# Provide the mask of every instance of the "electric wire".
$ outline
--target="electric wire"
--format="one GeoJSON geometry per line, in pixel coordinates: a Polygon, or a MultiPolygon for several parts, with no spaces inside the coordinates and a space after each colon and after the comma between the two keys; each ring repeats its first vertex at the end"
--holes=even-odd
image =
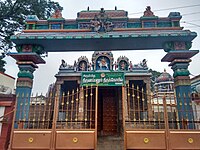
{"type": "Polygon", "coordinates": [[[182,16],[186,16],[190,15],[199,14],[200,12],[192,12],[194,13],[190,13],[182,14],[182,16]]]}
{"type": "MultiPolygon", "coordinates": [[[[176,9],[180,9],[185,8],[196,7],[200,6],[200,4],[195,4],[197,5],[193,5],[183,6],[179,7],[167,8],[162,9],[154,10],[154,12],[162,11],[176,9]]],[[[139,14],[144,13],[142,12],[138,12],[136,13],[131,13],[128,15],[139,14]]],[[[200,13],[200,12],[199,11],[199,13],[200,13]]]]}
{"type": "Polygon", "coordinates": [[[198,27],[200,27],[200,25],[197,24],[184,21],[180,23],[184,23],[192,25],[198,27]]]}

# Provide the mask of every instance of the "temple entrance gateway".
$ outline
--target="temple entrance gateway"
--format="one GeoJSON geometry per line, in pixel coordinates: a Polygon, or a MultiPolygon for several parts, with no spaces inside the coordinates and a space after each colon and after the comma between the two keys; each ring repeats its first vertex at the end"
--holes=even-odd
{"type": "Polygon", "coordinates": [[[99,92],[98,99],[98,136],[114,136],[122,134],[122,129],[123,125],[122,122],[122,118],[119,117],[122,116],[122,111],[120,106],[122,101],[121,96],[121,91],[122,87],[99,87],[99,89],[98,94],[99,92]]]}
{"type": "MultiPolygon", "coordinates": [[[[40,20],[34,15],[28,16],[26,20],[26,29],[20,34],[12,36],[11,39],[16,45],[17,52],[9,55],[16,59],[20,70],[18,74],[16,94],[17,100],[13,129],[11,139],[10,149],[24,149],[28,150],[37,149],[49,149],[53,150],[70,149],[117,149],[121,150],[126,149],[141,149],[145,150],[152,149],[165,149],[169,150],[176,149],[199,149],[200,132],[196,128],[196,123],[200,122],[193,119],[193,113],[190,95],[190,81],[188,67],[192,57],[200,51],[196,50],[190,50],[192,41],[197,36],[195,32],[184,30],[180,25],[180,20],[182,16],[177,12],[171,12],[168,17],[156,17],[148,6],[141,18],[128,18],[128,13],[123,10],[90,10],[78,12],[76,19],[64,19],[59,11],[47,20],[40,20]],[[115,61],[111,50],[142,50],[144,49],[164,49],[167,54],[163,57],[162,61],[169,62],[174,72],[173,76],[175,84],[176,95],[166,95],[159,97],[151,94],[151,74],[148,69],[147,62],[145,58],[139,62],[134,62],[134,56],[120,56],[115,61]],[[45,63],[41,56],[48,52],[58,52],[60,51],[94,51],[91,62],[86,56],[82,56],[72,64],[68,64],[68,61],[63,59],[56,76],[56,83],[50,87],[46,97],[38,96],[32,98],[31,93],[33,81],[33,72],[38,68],[37,64],[45,63]]],[[[164,85],[159,83],[161,87],[164,85]]]]}

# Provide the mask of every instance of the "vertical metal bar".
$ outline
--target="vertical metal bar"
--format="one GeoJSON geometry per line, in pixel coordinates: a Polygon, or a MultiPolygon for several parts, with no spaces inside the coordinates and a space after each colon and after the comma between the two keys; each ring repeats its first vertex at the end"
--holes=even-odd
{"type": "Polygon", "coordinates": [[[147,116],[147,120],[149,127],[151,123],[150,122],[152,116],[149,114],[151,113],[150,110],[152,111],[152,107],[151,109],[149,108],[151,101],[151,96],[148,94],[150,94],[147,89],[147,96],[146,94],[147,100],[147,112],[148,112],[147,116]],[[150,97],[150,98],[149,99],[149,97],[150,97]]]}
{"type": "Polygon", "coordinates": [[[142,105],[143,109],[142,107],[143,114],[142,118],[143,116],[143,122],[145,130],[146,128],[146,123],[145,114],[145,110],[144,106],[145,108],[144,102],[145,104],[145,97],[144,88],[142,86],[142,95],[141,93],[142,97],[142,105]]]}
{"type": "Polygon", "coordinates": [[[87,128],[87,122],[88,118],[87,120],[88,114],[88,110],[86,109],[88,109],[87,105],[88,95],[88,87],[86,85],[86,89],[85,92],[86,90],[85,99],[85,128],[87,128]]]}
{"type": "Polygon", "coordinates": [[[93,111],[92,106],[93,95],[92,90],[93,90],[91,85],[90,89],[91,87],[90,92],[90,130],[92,127],[92,115],[93,111]]]}
{"type": "Polygon", "coordinates": [[[185,114],[186,119],[185,117],[183,124],[184,122],[184,129],[188,129],[189,125],[189,122],[188,117],[189,119],[188,112],[189,110],[187,108],[187,103],[186,99],[187,99],[185,92],[183,95],[184,101],[184,106],[183,104],[184,108],[185,114]]]}
{"type": "Polygon", "coordinates": [[[40,124],[41,118],[40,119],[41,115],[41,109],[42,111],[41,107],[42,103],[41,105],[41,100],[40,98],[38,109],[39,107],[38,116],[38,123],[37,128],[39,129],[40,128],[40,124]]]}
{"type": "Polygon", "coordinates": [[[45,97],[44,108],[43,113],[42,117],[43,115],[42,120],[42,128],[45,129],[45,116],[46,112],[45,114],[46,110],[47,102],[46,101],[47,99],[45,97]]]}
{"type": "Polygon", "coordinates": [[[55,147],[55,138],[56,126],[58,115],[59,100],[58,89],[57,92],[55,96],[54,107],[53,121],[52,125],[52,129],[51,144],[51,149],[54,149],[55,147]]]}
{"type": "Polygon", "coordinates": [[[184,104],[182,102],[180,93],[178,94],[178,98],[180,102],[179,102],[179,105],[180,105],[180,110],[178,110],[178,115],[180,116],[179,121],[180,121],[180,127],[182,129],[184,127],[183,121],[184,121],[184,116],[183,116],[184,112],[182,110],[184,106],[184,104]],[[180,115],[179,114],[180,114],[180,115]]]}
{"type": "Polygon", "coordinates": [[[77,87],[76,94],[76,106],[75,104],[76,108],[76,115],[75,113],[76,117],[75,115],[76,127],[78,124],[78,114],[79,100],[79,91],[77,87]]]}
{"type": "Polygon", "coordinates": [[[32,122],[33,130],[35,128],[36,118],[36,114],[34,113],[38,110],[36,110],[37,98],[37,93],[34,101],[36,101],[32,104],[34,104],[33,107],[33,124],[32,122]]]}
{"type": "Polygon", "coordinates": [[[48,109],[47,120],[48,120],[47,124],[47,128],[51,127],[50,126],[50,120],[51,122],[50,118],[51,119],[50,115],[51,117],[51,113],[52,109],[51,111],[52,104],[52,100],[53,96],[51,91],[50,96],[48,103],[48,109]]]}
{"type": "Polygon", "coordinates": [[[138,113],[138,117],[139,123],[140,125],[140,101],[139,90],[139,86],[137,84],[137,100],[138,106],[136,107],[138,107],[137,111],[138,113]]]}
{"type": "Polygon", "coordinates": [[[176,107],[175,108],[176,122],[177,129],[180,129],[180,124],[179,121],[180,123],[179,119],[180,121],[179,117],[178,112],[179,114],[178,110],[179,112],[177,105],[177,101],[176,92],[174,88],[174,94],[173,95],[174,99],[174,103],[176,107]]]}
{"type": "Polygon", "coordinates": [[[24,93],[22,93],[21,97],[20,108],[19,113],[19,117],[18,128],[21,128],[21,122],[22,124],[21,120],[22,122],[23,112],[23,105],[24,93]]]}
{"type": "Polygon", "coordinates": [[[159,103],[160,105],[159,101],[159,97],[157,92],[157,107],[158,113],[157,111],[158,122],[158,126],[160,130],[161,128],[160,123],[161,125],[160,118],[160,108],[158,107],[160,107],[159,103]]]}
{"type": "Polygon", "coordinates": [[[61,103],[59,102],[58,110],[60,111],[60,103],[61,105],[61,116],[62,114],[61,118],[60,123],[61,126],[59,127],[63,128],[62,121],[63,123],[63,119],[64,107],[64,95],[65,95],[63,91],[61,99],[61,103]]]}
{"type": "Polygon", "coordinates": [[[128,83],[127,92],[128,90],[127,97],[127,102],[128,108],[127,106],[128,112],[128,119],[129,125],[131,120],[130,115],[130,87],[128,83]]]}
{"type": "Polygon", "coordinates": [[[192,109],[190,110],[189,111],[189,116],[192,116],[191,125],[192,123],[193,129],[195,129],[195,125],[194,118],[195,120],[194,116],[195,117],[192,105],[192,99],[191,95],[192,97],[191,93],[188,93],[188,97],[190,101],[189,102],[190,107],[188,107],[192,109]]]}
{"type": "Polygon", "coordinates": [[[71,123],[70,127],[72,130],[73,126],[73,117],[74,111],[73,113],[74,109],[73,111],[74,107],[73,109],[74,101],[74,90],[72,90],[71,99],[72,97],[71,102],[71,114],[70,125],[71,123]]]}
{"type": "Polygon", "coordinates": [[[31,108],[32,104],[31,106],[31,100],[33,96],[31,96],[30,99],[30,104],[29,108],[30,106],[29,110],[30,108],[29,112],[29,116],[27,126],[28,130],[30,127],[31,118],[32,112],[31,108]]]}
{"type": "Polygon", "coordinates": [[[136,107],[135,104],[136,106],[135,99],[135,95],[134,91],[135,93],[134,84],[132,84],[132,94],[133,108],[133,119],[134,127],[136,127],[136,107]]]}
{"type": "Polygon", "coordinates": [[[171,98],[171,94],[169,93],[168,92],[165,96],[166,99],[169,99],[169,103],[168,104],[166,100],[167,112],[167,116],[169,111],[169,115],[168,118],[170,122],[171,120],[171,123],[168,122],[170,130],[172,125],[172,129],[173,127],[173,119],[174,121],[173,116],[173,108],[171,107],[173,107],[171,98]],[[169,106],[169,110],[168,112],[168,108],[169,106]],[[170,117],[172,118],[169,118],[170,117]]]}
{"type": "Polygon", "coordinates": [[[95,93],[96,91],[95,96],[95,140],[94,145],[95,143],[94,148],[96,150],[97,148],[97,134],[98,120],[98,84],[95,89],[95,93]]]}
{"type": "Polygon", "coordinates": [[[68,124],[69,116],[69,100],[70,94],[68,90],[67,95],[66,108],[66,119],[65,117],[66,124],[67,129],[68,128],[68,124]]]}
{"type": "Polygon", "coordinates": [[[78,115],[79,119],[81,128],[84,128],[84,123],[83,125],[84,121],[84,90],[83,85],[80,89],[79,94],[79,107],[78,112],[79,110],[78,115]]]}
{"type": "Polygon", "coordinates": [[[24,116],[23,123],[24,121],[23,128],[26,127],[27,129],[27,113],[28,109],[27,111],[28,102],[29,94],[27,93],[25,97],[24,108],[24,116]]]}
{"type": "Polygon", "coordinates": [[[165,134],[166,138],[165,139],[166,145],[166,149],[169,150],[169,125],[168,120],[167,107],[165,94],[163,98],[164,113],[165,128],[165,132],[167,132],[165,134]]]}
{"type": "MultiPolygon", "coordinates": [[[[155,130],[155,127],[156,127],[156,116],[155,116],[155,99],[154,100],[153,93],[151,93],[152,106],[153,107],[152,110],[153,110],[153,126],[155,130]]],[[[156,109],[158,109],[156,108],[156,109]]],[[[156,110],[156,111],[158,111],[156,110]]]]}

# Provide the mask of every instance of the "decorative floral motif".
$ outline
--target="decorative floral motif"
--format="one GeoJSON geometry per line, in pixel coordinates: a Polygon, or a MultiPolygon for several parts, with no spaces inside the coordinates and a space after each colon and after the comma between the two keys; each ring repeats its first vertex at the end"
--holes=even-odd
{"type": "Polygon", "coordinates": [[[94,19],[89,22],[91,23],[90,28],[93,30],[91,31],[100,32],[108,32],[112,30],[114,26],[113,24],[108,17],[108,15],[106,14],[104,9],[102,7],[101,10],[99,14],[97,15],[95,15],[94,19]]]}

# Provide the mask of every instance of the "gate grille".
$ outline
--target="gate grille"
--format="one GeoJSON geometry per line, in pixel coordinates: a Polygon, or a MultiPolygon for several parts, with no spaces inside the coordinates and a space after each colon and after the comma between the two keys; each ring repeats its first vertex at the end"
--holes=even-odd
{"type": "Polygon", "coordinates": [[[62,128],[69,129],[94,129],[95,127],[95,99],[96,95],[95,90],[97,88],[93,87],[87,87],[83,88],[82,86],[82,88],[75,90],[77,91],[72,90],[72,92],[64,92],[60,98],[59,99],[59,107],[57,120],[57,124],[56,128],[59,129],[64,129],[62,128]]]}
{"type": "MultiPolygon", "coordinates": [[[[124,103],[125,107],[125,128],[128,129],[167,129],[165,128],[174,129],[197,129],[197,128],[199,124],[200,123],[199,118],[193,117],[192,121],[188,119],[187,116],[193,116],[193,113],[199,113],[198,110],[194,110],[197,112],[193,112],[193,109],[187,110],[186,111],[180,110],[177,109],[177,99],[183,101],[183,104],[179,104],[181,105],[187,105],[186,100],[186,94],[182,97],[179,95],[177,98],[174,93],[175,92],[166,92],[161,94],[159,93],[148,93],[143,90],[145,89],[138,87],[140,86],[134,87],[134,85],[129,86],[129,84],[125,89],[125,99],[124,103]],[[183,113],[187,115],[184,117],[183,113]],[[168,125],[168,127],[166,127],[166,122],[168,125]]],[[[192,101],[188,104],[193,106],[192,101]]]]}

